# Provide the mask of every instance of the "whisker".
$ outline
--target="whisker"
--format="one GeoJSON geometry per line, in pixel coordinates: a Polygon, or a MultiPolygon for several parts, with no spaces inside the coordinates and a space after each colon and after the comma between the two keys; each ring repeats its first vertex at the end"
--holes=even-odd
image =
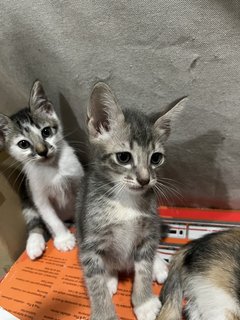
{"type": "Polygon", "coordinates": [[[75,140],[68,140],[68,142],[74,144],[78,144],[86,146],[89,146],[87,144],[81,141],[75,140]]]}
{"type": "Polygon", "coordinates": [[[26,178],[24,174],[23,173],[22,178],[19,184],[17,192],[18,192],[19,194],[20,188],[25,180],[25,178],[26,178]]]}
{"type": "Polygon", "coordinates": [[[19,162],[19,165],[18,165],[12,170],[8,176],[7,177],[9,181],[10,179],[13,175],[15,173],[19,171],[19,170],[22,166],[19,162]]]}
{"type": "Polygon", "coordinates": [[[23,172],[23,170],[21,170],[17,176],[17,177],[14,182],[13,185],[14,188],[15,186],[15,185],[18,179],[22,176],[23,172]]]}
{"type": "MultiPolygon", "coordinates": [[[[172,200],[173,198],[171,197],[174,197],[180,201],[181,203],[185,204],[184,198],[183,196],[177,187],[172,185],[171,183],[165,181],[164,183],[159,182],[159,179],[157,182],[158,187],[159,186],[161,185],[162,188],[165,188],[172,200]]],[[[175,202],[174,200],[173,203],[175,202]]]]}
{"type": "Polygon", "coordinates": [[[65,134],[63,134],[63,139],[64,139],[74,133],[80,130],[77,128],[71,131],[67,131],[69,132],[65,134]]]}
{"type": "Polygon", "coordinates": [[[119,182],[117,181],[110,181],[101,185],[97,188],[95,188],[91,193],[90,191],[89,195],[95,194],[96,192],[96,191],[100,190],[105,187],[111,184],[119,182]]]}
{"type": "Polygon", "coordinates": [[[172,184],[171,182],[167,181],[162,181],[162,179],[158,180],[157,179],[157,183],[159,183],[163,186],[169,187],[170,188],[177,192],[180,196],[181,194],[181,193],[178,187],[172,184]]]}
{"type": "Polygon", "coordinates": [[[14,166],[14,165],[19,164],[20,164],[19,161],[15,160],[14,161],[13,160],[11,164],[10,162],[10,166],[9,164],[5,169],[0,171],[2,173],[4,173],[14,166]]]}
{"type": "Polygon", "coordinates": [[[169,200],[163,189],[162,190],[161,186],[157,185],[154,186],[159,193],[160,191],[160,195],[162,195],[166,201],[166,205],[169,205],[169,200]]]}

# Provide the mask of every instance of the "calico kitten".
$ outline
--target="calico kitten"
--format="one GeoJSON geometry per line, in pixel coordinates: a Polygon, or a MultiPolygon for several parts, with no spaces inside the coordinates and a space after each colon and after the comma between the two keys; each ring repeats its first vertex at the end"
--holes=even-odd
{"type": "Polygon", "coordinates": [[[93,161],[85,178],[85,184],[80,193],[77,214],[77,224],[80,248],[80,260],[84,270],[86,283],[91,303],[91,320],[113,320],[117,319],[111,297],[117,291],[118,279],[118,271],[128,271],[134,268],[135,272],[132,299],[134,310],[138,320],[154,320],[161,306],[159,299],[152,294],[152,277],[153,263],[159,241],[159,220],[156,210],[156,201],[153,190],[157,183],[157,173],[159,168],[164,161],[164,144],[170,132],[170,121],[182,107],[180,102],[168,112],[160,117],[149,117],[137,110],[121,110],[110,88],[105,83],[98,83],[93,89],[88,110],[88,130],[93,152],[93,161]]]}
{"type": "Polygon", "coordinates": [[[169,275],[160,296],[163,306],[157,320],[182,320],[182,302],[183,298],[187,298],[186,311],[186,319],[193,320],[240,320],[240,229],[236,228],[229,230],[207,235],[202,238],[193,241],[185,246],[176,254],[171,263],[169,275]]]}
{"type": "Polygon", "coordinates": [[[79,180],[83,175],[83,170],[73,150],[64,139],[61,123],[56,114],[53,106],[47,97],[40,82],[36,81],[31,90],[29,103],[29,107],[21,110],[10,117],[0,114],[0,147],[4,146],[6,150],[11,156],[22,164],[25,177],[25,190],[21,193],[22,203],[22,211],[27,224],[29,234],[27,241],[26,250],[30,259],[35,259],[41,256],[45,248],[44,230],[46,226],[53,238],[55,247],[61,251],[71,250],[75,245],[75,237],[66,227],[62,221],[74,218],[76,191],[79,180]]]}

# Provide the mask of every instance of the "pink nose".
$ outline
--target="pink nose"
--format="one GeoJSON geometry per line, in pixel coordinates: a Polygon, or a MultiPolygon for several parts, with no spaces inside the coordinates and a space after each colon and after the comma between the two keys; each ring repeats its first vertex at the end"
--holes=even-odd
{"type": "Polygon", "coordinates": [[[149,177],[145,178],[138,177],[137,179],[138,183],[142,186],[149,184],[150,180],[150,178],[149,177]]]}
{"type": "Polygon", "coordinates": [[[37,144],[35,148],[36,152],[39,156],[46,157],[48,152],[48,149],[46,145],[42,144],[37,144]]]}

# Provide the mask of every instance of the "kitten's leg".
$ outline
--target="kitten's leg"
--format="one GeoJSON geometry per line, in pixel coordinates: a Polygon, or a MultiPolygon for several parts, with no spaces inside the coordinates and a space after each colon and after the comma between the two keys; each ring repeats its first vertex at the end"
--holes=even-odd
{"type": "Polygon", "coordinates": [[[133,287],[132,300],[134,308],[134,311],[138,320],[155,320],[158,313],[161,307],[161,303],[158,297],[153,295],[152,290],[152,279],[153,261],[155,253],[156,248],[155,243],[151,242],[151,240],[146,240],[136,253],[134,265],[135,270],[135,274],[133,287]]]}
{"type": "Polygon", "coordinates": [[[28,233],[28,237],[26,246],[26,250],[27,254],[31,260],[33,260],[41,256],[43,253],[45,249],[45,243],[44,234],[45,228],[41,218],[38,213],[34,207],[25,207],[22,212],[27,225],[28,233]]]}
{"type": "Polygon", "coordinates": [[[153,266],[153,272],[152,277],[153,281],[157,281],[159,284],[164,283],[168,275],[168,268],[167,264],[162,258],[159,252],[157,251],[155,255],[153,266]]]}
{"type": "Polygon", "coordinates": [[[61,220],[57,215],[51,204],[48,199],[38,197],[34,199],[34,201],[36,205],[43,220],[47,226],[50,232],[54,239],[54,245],[58,250],[63,251],[68,251],[73,249],[76,243],[75,236],[69,231],[61,220]]]}
{"type": "Polygon", "coordinates": [[[107,284],[107,279],[108,275],[105,268],[104,263],[100,255],[95,252],[85,252],[81,249],[80,255],[80,259],[84,270],[85,278],[86,283],[91,304],[91,316],[90,320],[117,320],[118,318],[115,312],[114,306],[112,302],[110,293],[107,284]]]}
{"type": "Polygon", "coordinates": [[[111,272],[107,273],[107,286],[110,294],[112,297],[115,293],[116,295],[118,284],[118,273],[116,272],[111,272]]]}

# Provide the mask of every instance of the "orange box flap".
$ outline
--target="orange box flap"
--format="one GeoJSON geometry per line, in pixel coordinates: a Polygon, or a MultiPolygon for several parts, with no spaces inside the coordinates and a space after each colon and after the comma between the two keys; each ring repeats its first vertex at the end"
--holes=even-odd
{"type": "MultiPolygon", "coordinates": [[[[46,251],[42,257],[35,261],[31,261],[24,252],[2,281],[0,285],[0,306],[17,317],[22,320],[84,320],[89,319],[90,312],[89,301],[85,287],[83,275],[78,263],[77,253],[77,249],[65,253],[57,251],[54,247],[51,239],[47,246],[46,251]]],[[[116,311],[120,319],[125,320],[134,320],[135,318],[132,310],[130,294],[131,296],[132,278],[122,276],[120,279],[117,294],[113,297],[113,301],[116,307],[116,311]]],[[[160,286],[153,283],[153,291],[158,295],[160,291],[160,286]]]]}

